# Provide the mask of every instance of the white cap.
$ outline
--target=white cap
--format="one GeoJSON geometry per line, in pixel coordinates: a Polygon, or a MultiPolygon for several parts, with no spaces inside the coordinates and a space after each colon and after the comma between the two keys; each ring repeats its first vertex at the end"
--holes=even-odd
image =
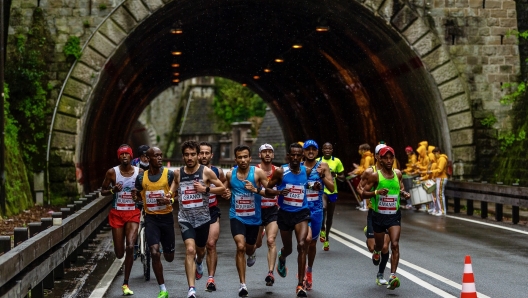
{"type": "Polygon", "coordinates": [[[378,144],[375,148],[375,154],[379,154],[379,152],[382,148],[388,146],[385,144],[378,144]]]}
{"type": "Polygon", "coordinates": [[[263,150],[267,150],[269,149],[273,151],[274,151],[274,147],[273,149],[272,145],[266,143],[266,144],[261,145],[259,148],[259,153],[263,150]]]}

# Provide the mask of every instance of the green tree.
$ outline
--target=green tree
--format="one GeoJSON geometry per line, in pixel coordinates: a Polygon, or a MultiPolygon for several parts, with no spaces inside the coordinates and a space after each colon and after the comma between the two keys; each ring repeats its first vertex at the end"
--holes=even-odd
{"type": "Polygon", "coordinates": [[[46,74],[49,69],[49,59],[52,58],[54,46],[52,39],[46,26],[46,21],[41,8],[35,8],[32,23],[26,35],[21,34],[10,40],[14,45],[9,48],[6,66],[6,80],[10,85],[11,98],[10,113],[16,121],[18,129],[18,140],[23,158],[29,172],[45,169],[45,159],[47,127],[46,120],[50,111],[47,98],[48,92],[51,88],[48,83],[48,79],[46,74]]]}
{"type": "MultiPolygon", "coordinates": [[[[231,129],[231,122],[247,121],[251,118],[258,117],[263,117],[265,114],[267,105],[260,96],[255,93],[248,88],[237,82],[225,78],[215,77],[215,84],[214,113],[221,120],[220,129],[227,131],[231,129]]],[[[253,132],[255,134],[258,128],[254,127],[253,132]]]]}

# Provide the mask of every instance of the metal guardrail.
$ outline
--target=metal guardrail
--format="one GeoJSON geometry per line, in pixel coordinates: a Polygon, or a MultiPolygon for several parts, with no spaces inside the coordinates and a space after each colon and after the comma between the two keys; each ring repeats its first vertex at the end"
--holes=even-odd
{"type": "Polygon", "coordinates": [[[502,222],[503,216],[503,206],[508,205],[512,206],[512,222],[516,225],[519,221],[519,207],[528,208],[528,187],[513,186],[472,182],[451,180],[446,184],[445,193],[446,199],[454,199],[455,213],[459,213],[461,208],[460,203],[461,198],[467,201],[466,211],[468,215],[473,215],[474,211],[474,201],[480,201],[481,205],[481,217],[486,219],[488,212],[488,203],[495,203],[495,219],[502,222]]]}
{"type": "Polygon", "coordinates": [[[105,220],[111,205],[112,196],[99,197],[99,191],[77,201],[79,210],[66,217],[61,219],[61,225],[53,225],[21,243],[15,243],[15,247],[0,256],[0,297],[25,297],[30,291],[32,298],[43,297],[44,282],[50,283],[51,276],[51,288],[53,285],[54,275],[60,277],[64,274],[64,262],[82,252],[82,248],[86,244],[88,239],[95,237],[98,228],[105,220]]]}

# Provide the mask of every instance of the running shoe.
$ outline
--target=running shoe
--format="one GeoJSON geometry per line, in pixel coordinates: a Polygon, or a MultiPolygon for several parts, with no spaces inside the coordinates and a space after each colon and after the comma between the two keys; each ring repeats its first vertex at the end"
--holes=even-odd
{"type": "Polygon", "coordinates": [[[266,285],[267,286],[273,286],[274,282],[274,277],[273,272],[269,272],[265,279],[266,285]]]}
{"type": "Polygon", "coordinates": [[[312,280],[312,272],[310,272],[306,271],[304,281],[304,286],[306,290],[310,291],[312,288],[313,281],[312,280]]]}
{"type": "Polygon", "coordinates": [[[398,278],[394,275],[391,274],[391,276],[388,282],[387,290],[388,289],[393,290],[399,287],[400,286],[400,282],[398,278]]]}
{"type": "Polygon", "coordinates": [[[381,259],[380,256],[380,252],[379,252],[375,250],[374,249],[372,256],[372,260],[374,265],[377,266],[379,265],[381,259]]]}
{"type": "Polygon", "coordinates": [[[248,291],[246,286],[244,286],[239,289],[239,293],[238,296],[241,297],[248,297],[248,291]]]}
{"type": "Polygon", "coordinates": [[[203,274],[203,262],[199,264],[195,261],[196,265],[196,269],[195,274],[196,280],[198,280],[202,278],[203,274]]]}
{"type": "Polygon", "coordinates": [[[196,298],[196,291],[194,287],[191,287],[188,291],[187,298],[196,298]]]}
{"type": "Polygon", "coordinates": [[[255,252],[253,255],[249,256],[248,255],[247,261],[247,265],[248,267],[252,267],[255,263],[256,261],[256,257],[255,252]]]}
{"type": "Polygon", "coordinates": [[[329,242],[327,241],[325,241],[323,245],[323,250],[325,251],[329,251],[329,242]]]}
{"type": "Polygon", "coordinates": [[[134,293],[133,291],[129,289],[128,285],[122,285],[123,296],[133,295],[134,293]]]}
{"type": "Polygon", "coordinates": [[[326,240],[326,232],[324,231],[320,231],[320,236],[319,238],[320,242],[325,242],[326,240]]]}
{"type": "Polygon", "coordinates": [[[160,291],[157,298],[167,298],[169,297],[168,292],[169,291],[160,291]]]}
{"type": "Polygon", "coordinates": [[[285,265],[286,263],[286,261],[281,261],[280,256],[281,258],[281,251],[279,251],[278,256],[277,272],[281,277],[285,278],[287,274],[287,269],[285,265]]]}
{"type": "Polygon", "coordinates": [[[216,286],[214,280],[214,278],[210,277],[207,282],[206,285],[206,291],[210,292],[215,291],[216,291],[216,286]]]}
{"type": "Polygon", "coordinates": [[[437,212],[432,214],[435,216],[443,216],[443,213],[440,211],[437,212]]]}
{"type": "Polygon", "coordinates": [[[296,297],[307,297],[307,294],[304,288],[302,287],[304,286],[298,285],[296,289],[296,297]]]}
{"type": "Polygon", "coordinates": [[[385,280],[382,273],[378,273],[377,275],[376,282],[377,285],[386,285],[388,284],[387,280],[385,280]]]}

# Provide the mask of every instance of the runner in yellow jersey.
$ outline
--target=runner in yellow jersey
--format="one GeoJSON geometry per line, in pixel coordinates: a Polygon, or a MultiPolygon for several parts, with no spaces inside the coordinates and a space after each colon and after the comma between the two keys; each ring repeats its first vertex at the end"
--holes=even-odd
{"type": "Polygon", "coordinates": [[[320,241],[324,243],[322,248],[326,251],[329,251],[329,237],[333,221],[333,216],[337,199],[338,191],[336,182],[336,178],[340,181],[345,181],[344,168],[342,163],[339,158],[332,156],[333,150],[333,145],[327,141],[322,147],[323,156],[318,159],[319,161],[323,161],[328,164],[331,173],[334,178],[334,191],[330,191],[326,188],[324,189],[323,202],[323,217],[320,235],[320,241]]]}

